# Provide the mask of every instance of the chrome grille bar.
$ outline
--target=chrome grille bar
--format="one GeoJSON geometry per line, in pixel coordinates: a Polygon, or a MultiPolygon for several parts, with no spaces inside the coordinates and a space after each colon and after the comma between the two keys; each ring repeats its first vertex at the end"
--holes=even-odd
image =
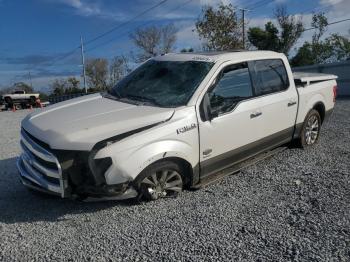
{"type": "Polygon", "coordinates": [[[33,183],[33,185],[29,186],[29,182],[24,182],[23,184],[33,188],[34,187],[38,186],[37,189],[39,190],[43,189],[56,194],[60,194],[64,198],[65,188],[65,182],[62,178],[62,172],[60,164],[57,158],[50,152],[37,143],[23,130],[21,132],[21,140],[20,144],[23,151],[17,163],[17,166],[21,176],[26,179],[33,183]],[[54,179],[58,182],[56,184],[54,179]]]}
{"type": "Polygon", "coordinates": [[[60,177],[58,170],[54,170],[50,168],[48,168],[44,166],[37,161],[33,155],[29,150],[24,144],[21,140],[20,144],[23,152],[23,154],[29,163],[41,172],[48,176],[59,179],[60,177]]]}
{"type": "Polygon", "coordinates": [[[21,140],[30,151],[34,154],[40,158],[44,159],[44,160],[49,162],[56,163],[56,159],[53,155],[36,143],[22,130],[21,133],[21,140]]]}
{"type": "Polygon", "coordinates": [[[48,190],[58,193],[61,193],[61,189],[59,185],[56,185],[45,180],[38,172],[34,170],[25,158],[23,154],[21,158],[23,165],[24,163],[25,168],[28,172],[26,176],[25,177],[35,183],[47,189],[48,190]]]}

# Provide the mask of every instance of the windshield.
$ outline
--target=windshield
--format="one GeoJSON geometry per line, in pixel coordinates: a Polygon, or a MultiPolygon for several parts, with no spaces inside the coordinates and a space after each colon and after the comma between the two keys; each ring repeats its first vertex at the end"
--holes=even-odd
{"type": "Polygon", "coordinates": [[[125,99],[149,103],[157,106],[166,107],[176,107],[184,105],[188,102],[196,89],[212,67],[213,63],[198,61],[163,61],[149,60],[119,82],[117,84],[109,93],[120,99],[127,98],[125,99]]]}

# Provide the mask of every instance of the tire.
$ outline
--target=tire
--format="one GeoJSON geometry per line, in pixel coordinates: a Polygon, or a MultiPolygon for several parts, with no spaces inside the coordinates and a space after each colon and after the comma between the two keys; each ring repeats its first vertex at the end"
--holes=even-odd
{"type": "Polygon", "coordinates": [[[31,96],[30,99],[30,104],[31,106],[35,106],[36,104],[36,100],[35,96],[31,96]]]}
{"type": "Polygon", "coordinates": [[[176,197],[182,192],[184,184],[184,176],[183,178],[184,171],[182,167],[176,163],[171,161],[163,161],[152,164],[143,171],[140,174],[135,181],[135,186],[139,193],[139,199],[144,199],[148,201],[156,200],[160,198],[171,197],[176,197]]]}
{"type": "Polygon", "coordinates": [[[12,110],[13,106],[13,102],[11,97],[5,97],[4,100],[8,107],[9,108],[11,108],[12,110]]]}
{"type": "Polygon", "coordinates": [[[301,134],[299,139],[299,143],[302,148],[307,148],[312,146],[318,142],[320,134],[321,126],[321,119],[320,115],[317,110],[312,109],[307,115],[304,121],[302,128],[301,134]]]}

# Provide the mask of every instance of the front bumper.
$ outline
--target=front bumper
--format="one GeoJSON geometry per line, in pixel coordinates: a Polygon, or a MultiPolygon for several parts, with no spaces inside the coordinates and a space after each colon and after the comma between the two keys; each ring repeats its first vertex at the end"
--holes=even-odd
{"type": "Polygon", "coordinates": [[[98,194],[90,194],[87,192],[81,195],[71,192],[71,188],[69,187],[68,180],[63,174],[61,166],[59,161],[55,155],[35,141],[22,129],[21,136],[21,140],[20,144],[22,149],[22,153],[17,162],[17,166],[22,184],[27,187],[35,190],[50,194],[59,196],[63,198],[82,198],[88,201],[111,200],[119,200],[137,197],[138,192],[131,186],[120,192],[116,191],[114,195],[106,194],[102,191],[98,194]]]}

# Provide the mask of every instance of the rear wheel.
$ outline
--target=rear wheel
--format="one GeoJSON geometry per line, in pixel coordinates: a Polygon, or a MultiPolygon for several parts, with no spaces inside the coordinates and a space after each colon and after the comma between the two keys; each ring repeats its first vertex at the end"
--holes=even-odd
{"type": "Polygon", "coordinates": [[[156,200],[160,198],[169,197],[176,197],[182,192],[184,181],[182,176],[183,172],[182,168],[177,164],[169,161],[166,161],[153,164],[144,170],[140,175],[136,183],[139,190],[140,197],[141,197],[147,200],[156,200]]]}
{"type": "Polygon", "coordinates": [[[7,105],[8,108],[13,108],[13,102],[11,97],[5,97],[4,100],[7,105]]]}
{"type": "Polygon", "coordinates": [[[36,98],[33,96],[31,96],[30,99],[30,104],[31,106],[35,106],[36,104],[36,98]]]}
{"type": "Polygon", "coordinates": [[[321,118],[319,113],[315,110],[311,110],[308,114],[303,124],[303,126],[300,139],[300,143],[303,148],[305,148],[314,145],[318,141],[320,133],[321,127],[321,118]]]}

